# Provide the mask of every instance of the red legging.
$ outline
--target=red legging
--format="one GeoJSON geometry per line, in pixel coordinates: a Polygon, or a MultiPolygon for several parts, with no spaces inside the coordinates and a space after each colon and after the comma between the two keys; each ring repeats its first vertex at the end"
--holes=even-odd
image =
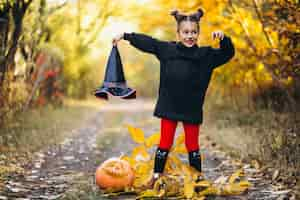
{"type": "MultiPolygon", "coordinates": [[[[163,118],[161,120],[161,129],[160,142],[159,147],[162,149],[167,149],[169,150],[173,144],[174,137],[177,125],[177,121],[176,121],[163,118]]],[[[185,134],[185,144],[188,152],[199,150],[198,138],[200,125],[196,124],[192,124],[184,122],[183,121],[183,125],[185,134]]]]}

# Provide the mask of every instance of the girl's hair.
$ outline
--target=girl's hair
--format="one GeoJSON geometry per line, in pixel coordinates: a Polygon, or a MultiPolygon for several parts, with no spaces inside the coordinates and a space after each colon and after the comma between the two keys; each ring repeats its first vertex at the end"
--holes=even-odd
{"type": "Polygon", "coordinates": [[[179,31],[179,26],[182,21],[189,21],[196,22],[198,27],[198,31],[199,29],[199,22],[204,13],[202,9],[200,8],[197,10],[198,11],[189,15],[186,15],[181,13],[177,10],[172,10],[170,14],[175,17],[175,18],[177,22],[177,31],[179,31]]]}

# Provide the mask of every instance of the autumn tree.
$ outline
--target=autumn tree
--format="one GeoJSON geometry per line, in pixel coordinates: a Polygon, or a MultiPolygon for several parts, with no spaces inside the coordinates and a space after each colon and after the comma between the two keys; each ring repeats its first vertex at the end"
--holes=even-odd
{"type": "Polygon", "coordinates": [[[0,64],[0,87],[2,87],[3,82],[8,71],[12,70],[14,67],[14,57],[18,47],[18,43],[22,32],[23,19],[28,8],[32,1],[33,0],[18,0],[12,1],[6,0],[1,0],[0,5],[0,21],[1,25],[0,32],[0,38],[1,42],[0,49],[0,59],[1,57],[0,64]],[[9,26],[11,22],[14,26],[9,26]],[[11,14],[12,18],[9,18],[11,14]]]}

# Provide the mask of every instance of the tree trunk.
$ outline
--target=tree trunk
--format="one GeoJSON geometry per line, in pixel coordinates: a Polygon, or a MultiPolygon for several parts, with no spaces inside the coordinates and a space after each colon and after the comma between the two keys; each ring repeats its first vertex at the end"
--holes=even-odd
{"type": "Polygon", "coordinates": [[[2,88],[6,73],[14,66],[14,57],[18,47],[18,42],[22,32],[22,24],[24,16],[28,7],[32,1],[33,0],[24,1],[26,0],[16,0],[16,2],[11,6],[9,2],[8,1],[4,4],[4,8],[0,11],[0,43],[1,41],[0,48],[0,88],[2,88]],[[12,15],[14,23],[14,30],[12,34],[11,45],[10,47],[7,46],[8,40],[7,42],[9,31],[9,22],[8,24],[9,16],[10,12],[12,12],[12,15]],[[2,26],[2,22],[3,24],[5,26],[2,26]]]}
{"type": "Polygon", "coordinates": [[[3,6],[5,7],[1,10],[0,11],[0,92],[1,90],[3,81],[4,81],[5,76],[7,69],[5,64],[5,60],[7,48],[7,44],[9,28],[9,9],[10,11],[8,4],[3,6]]]}

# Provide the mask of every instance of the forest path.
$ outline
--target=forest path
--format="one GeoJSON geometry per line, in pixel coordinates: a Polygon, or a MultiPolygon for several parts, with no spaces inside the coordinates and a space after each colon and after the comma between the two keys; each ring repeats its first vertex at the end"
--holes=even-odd
{"type": "MultiPolygon", "coordinates": [[[[99,196],[97,187],[94,183],[94,173],[99,164],[108,158],[118,156],[122,153],[129,154],[132,148],[136,145],[129,136],[128,131],[124,124],[129,124],[135,127],[141,128],[144,132],[146,137],[160,130],[160,122],[158,118],[153,117],[154,104],[153,100],[132,100],[124,101],[113,99],[104,104],[81,128],[73,130],[72,138],[66,138],[63,143],[53,146],[36,153],[35,159],[29,162],[24,173],[20,174],[12,174],[6,182],[3,191],[0,191],[0,199],[17,199],[21,200],[34,199],[104,199],[99,196]],[[79,192],[84,189],[77,187],[81,184],[86,186],[85,191],[79,192]]],[[[204,155],[203,170],[206,177],[211,180],[215,180],[221,176],[226,176],[230,175],[238,169],[243,167],[248,179],[253,185],[246,194],[238,196],[222,197],[213,197],[208,199],[255,199],[274,200],[282,199],[286,193],[276,193],[272,189],[271,181],[264,179],[262,173],[250,165],[238,163],[223,152],[215,149],[215,144],[209,138],[209,133],[210,129],[204,125],[200,130],[200,140],[201,151],[204,155]]],[[[176,137],[183,131],[182,124],[179,122],[176,132],[176,137]]],[[[134,199],[134,196],[121,196],[114,199],[134,199]]],[[[183,158],[183,162],[187,162],[187,155],[183,158]]]]}

